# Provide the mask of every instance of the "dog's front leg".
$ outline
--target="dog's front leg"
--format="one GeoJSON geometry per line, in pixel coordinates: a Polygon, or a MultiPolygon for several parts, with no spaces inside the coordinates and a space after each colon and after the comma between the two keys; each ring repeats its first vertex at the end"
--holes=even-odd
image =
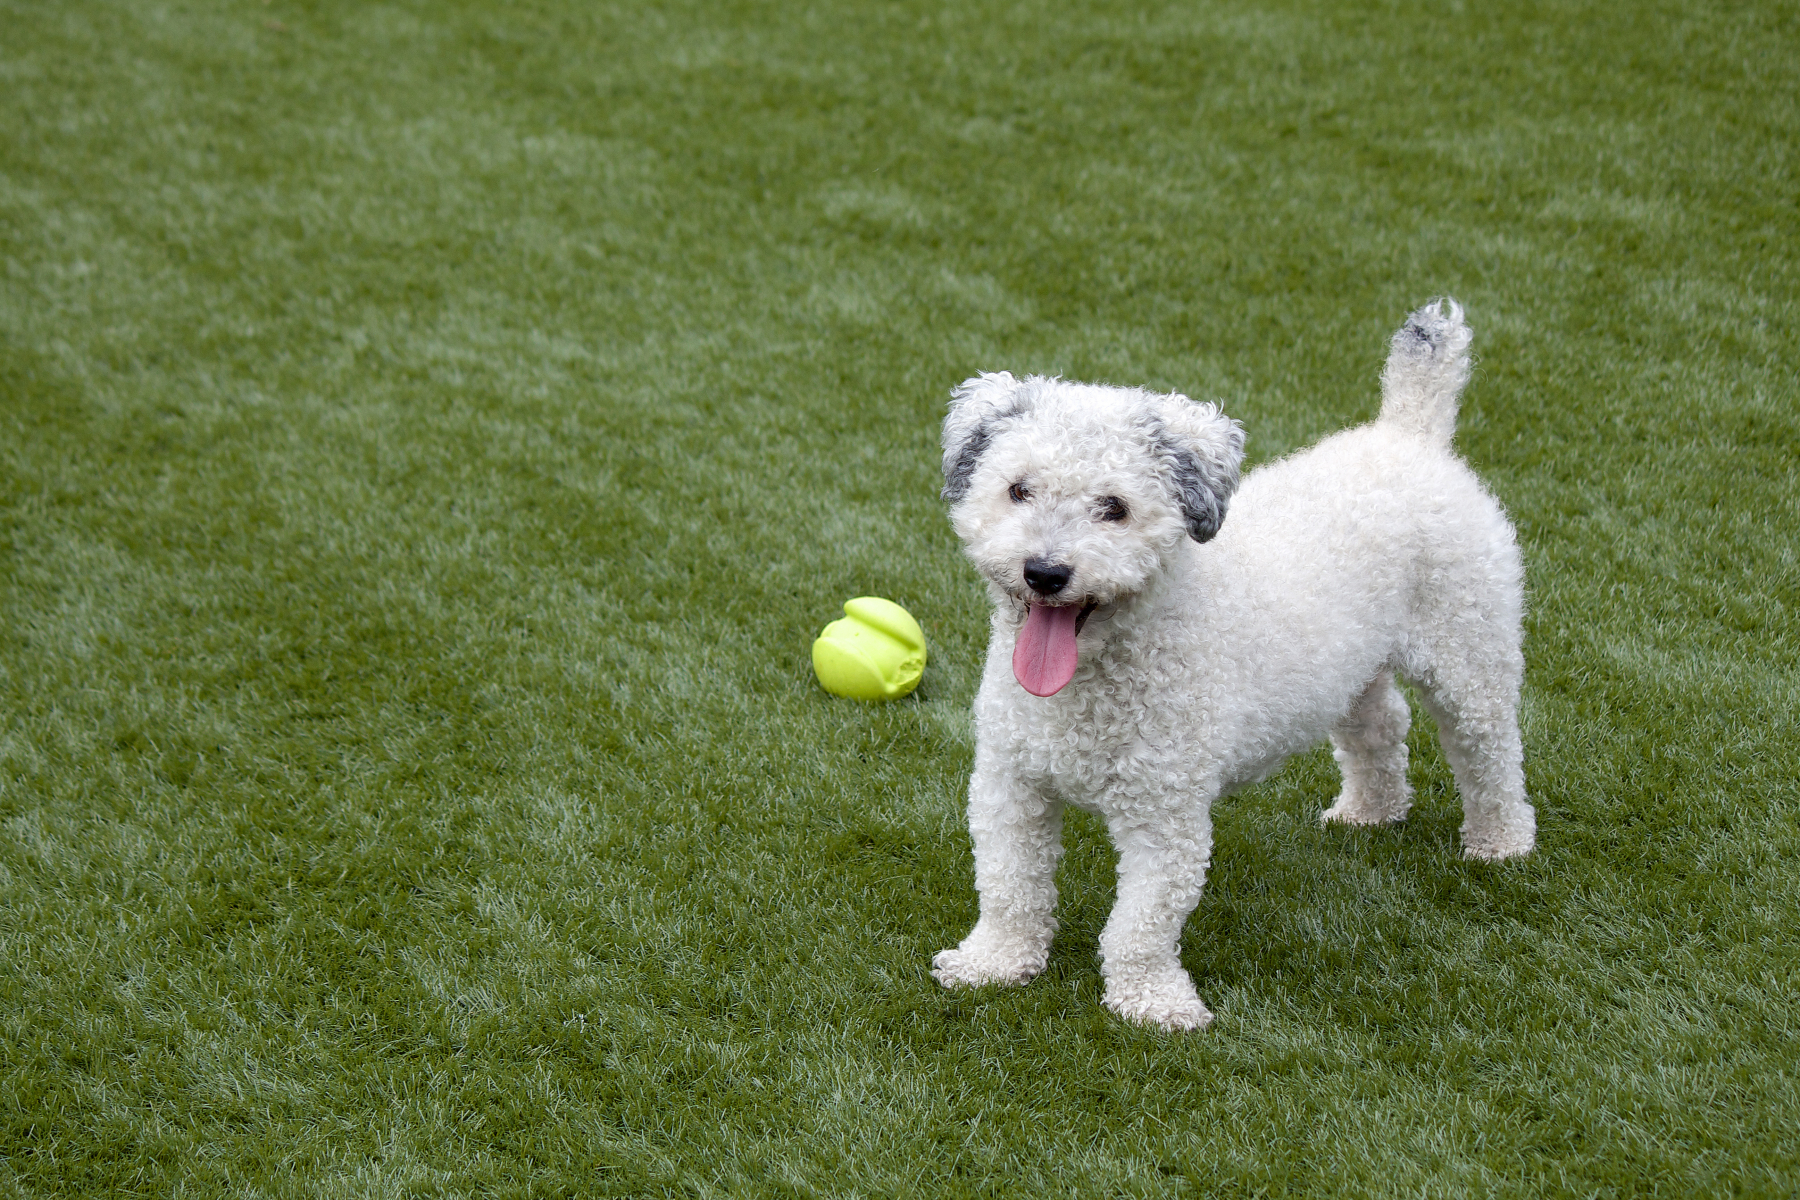
{"type": "Polygon", "coordinates": [[[1056,901],[1055,870],[1062,853],[1062,807],[1015,777],[1008,766],[978,752],[976,768],[970,783],[969,820],[974,849],[980,917],[972,932],[955,948],[941,951],[933,958],[933,976],[946,987],[1025,983],[1044,969],[1057,922],[1053,914],[1056,901]]]}
{"type": "Polygon", "coordinates": [[[1213,1018],[1201,1001],[1192,980],[1179,962],[1179,943],[1184,923],[1199,901],[1212,848],[1209,804],[1202,803],[1148,813],[1116,808],[1107,822],[1119,854],[1117,901],[1100,939],[1106,1006],[1124,1018],[1173,1030],[1199,1029],[1213,1018]]]}

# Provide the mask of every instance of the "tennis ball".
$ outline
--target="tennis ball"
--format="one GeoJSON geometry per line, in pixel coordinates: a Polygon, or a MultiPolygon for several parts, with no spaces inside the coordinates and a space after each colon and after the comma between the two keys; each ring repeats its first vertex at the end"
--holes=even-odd
{"type": "Polygon", "coordinates": [[[892,700],[909,694],[919,683],[927,658],[924,635],[917,621],[901,606],[879,597],[860,597],[844,602],[845,617],[829,623],[811,646],[814,670],[823,688],[835,695],[862,700],[892,700]]]}

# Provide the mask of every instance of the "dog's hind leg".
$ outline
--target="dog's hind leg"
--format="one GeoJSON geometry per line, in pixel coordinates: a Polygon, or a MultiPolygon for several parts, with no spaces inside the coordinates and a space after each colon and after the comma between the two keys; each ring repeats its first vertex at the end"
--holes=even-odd
{"type": "Polygon", "coordinates": [[[1343,788],[1335,803],[1321,814],[1321,820],[1362,826],[1403,821],[1410,807],[1412,794],[1406,778],[1408,750],[1405,740],[1411,721],[1409,706],[1397,687],[1391,670],[1383,670],[1366,688],[1330,736],[1343,779],[1343,788]]]}
{"type": "Polygon", "coordinates": [[[1213,1019],[1179,960],[1179,941],[1186,920],[1199,901],[1211,852],[1210,808],[1202,802],[1144,820],[1121,807],[1108,816],[1108,825],[1119,854],[1117,901],[1100,938],[1105,1005],[1121,1017],[1170,1029],[1199,1029],[1213,1019]]]}
{"type": "Polygon", "coordinates": [[[1062,854],[1062,808],[1017,778],[1004,764],[984,762],[980,751],[970,784],[969,823],[973,842],[980,916],[972,932],[956,947],[939,952],[933,959],[933,976],[946,987],[1025,983],[1044,969],[1057,923],[1053,913],[1057,898],[1055,871],[1062,854]]]}
{"type": "Polygon", "coordinates": [[[1487,646],[1484,653],[1452,655],[1416,677],[1424,704],[1438,725],[1440,742],[1453,771],[1464,804],[1463,843],[1466,857],[1495,861],[1529,853],[1535,846],[1535,812],[1527,798],[1523,768],[1523,751],[1517,711],[1522,661],[1516,646],[1487,646]]]}

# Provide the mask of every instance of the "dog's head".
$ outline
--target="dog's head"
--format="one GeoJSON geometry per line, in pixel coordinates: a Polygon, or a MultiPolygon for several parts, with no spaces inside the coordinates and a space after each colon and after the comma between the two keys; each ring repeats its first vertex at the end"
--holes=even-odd
{"type": "Polygon", "coordinates": [[[1040,695],[1059,690],[1074,672],[1076,635],[1089,612],[1141,592],[1187,538],[1204,544],[1218,532],[1238,480],[1244,433],[1212,404],[1195,403],[1184,396],[997,373],[971,378],[955,390],[943,431],[944,496],[967,553],[994,589],[1028,609],[1019,640],[1020,653],[1040,653],[1051,666],[1027,671],[1014,659],[1021,684],[1040,695]]]}

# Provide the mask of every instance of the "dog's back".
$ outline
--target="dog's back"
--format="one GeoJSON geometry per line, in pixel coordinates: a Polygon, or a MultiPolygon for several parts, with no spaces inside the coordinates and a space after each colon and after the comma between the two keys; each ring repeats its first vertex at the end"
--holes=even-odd
{"type": "Polygon", "coordinates": [[[1213,670],[1249,667],[1206,714],[1209,741],[1234,748],[1222,765],[1227,787],[1258,779],[1288,755],[1315,743],[1341,721],[1372,678],[1393,669],[1410,678],[1431,680],[1450,651],[1463,658],[1475,644],[1487,644],[1503,687],[1514,686],[1522,611],[1522,562],[1512,528],[1501,507],[1451,447],[1458,397],[1469,376],[1469,335],[1460,307],[1450,302],[1421,308],[1394,337],[1383,381],[1383,404],[1377,421],[1333,435],[1307,449],[1249,472],[1232,502],[1231,516],[1211,545],[1190,548],[1184,566],[1189,582],[1173,590],[1194,597],[1195,613],[1182,629],[1185,655],[1213,670]]]}

